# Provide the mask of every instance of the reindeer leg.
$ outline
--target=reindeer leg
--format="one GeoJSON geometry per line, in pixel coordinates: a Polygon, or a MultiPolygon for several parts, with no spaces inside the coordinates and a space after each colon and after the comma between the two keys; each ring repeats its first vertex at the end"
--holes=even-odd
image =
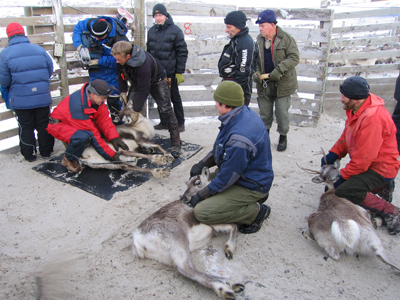
{"type": "Polygon", "coordinates": [[[235,224],[219,224],[215,225],[210,225],[216,232],[223,233],[230,233],[229,238],[225,245],[224,249],[225,255],[227,259],[232,259],[233,257],[233,253],[235,249],[235,244],[237,229],[237,225],[235,224]]]}
{"type": "Polygon", "coordinates": [[[168,169],[159,168],[153,169],[148,169],[132,166],[127,165],[123,165],[122,164],[121,169],[131,171],[141,172],[144,173],[150,173],[152,174],[154,178],[164,178],[169,176],[170,172],[170,170],[168,169]]]}
{"type": "Polygon", "coordinates": [[[158,154],[154,155],[149,154],[145,154],[134,151],[126,150],[121,150],[121,152],[120,153],[124,155],[137,157],[140,158],[145,158],[154,163],[158,165],[164,165],[172,163],[174,160],[173,156],[171,154],[163,155],[158,154]]]}

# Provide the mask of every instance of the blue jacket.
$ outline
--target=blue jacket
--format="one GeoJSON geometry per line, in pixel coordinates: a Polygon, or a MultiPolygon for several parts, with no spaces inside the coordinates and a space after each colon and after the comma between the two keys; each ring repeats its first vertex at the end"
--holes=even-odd
{"type": "MultiPolygon", "coordinates": [[[[114,87],[119,90],[116,69],[116,60],[111,54],[111,49],[114,44],[119,41],[129,41],[126,36],[128,29],[122,22],[115,18],[103,16],[99,16],[99,18],[103,18],[113,26],[109,34],[105,39],[97,41],[95,38],[91,37],[90,38],[94,44],[102,45],[103,49],[102,48],[103,53],[98,62],[99,70],[98,72],[89,72],[90,80],[101,79],[105,80],[110,86],[114,87]]],[[[74,47],[77,48],[83,44],[82,35],[85,31],[91,31],[91,26],[96,18],[88,18],[78,22],[74,27],[74,32],[72,38],[74,47]]],[[[120,93],[113,90],[113,95],[117,95],[120,93]]]]}
{"type": "Polygon", "coordinates": [[[242,106],[236,108],[219,118],[222,124],[213,149],[211,152],[219,169],[217,176],[211,181],[208,187],[211,194],[215,194],[223,191],[232,185],[238,185],[250,190],[258,191],[264,193],[268,193],[272,184],[274,177],[272,166],[272,159],[269,135],[262,120],[253,110],[246,106],[242,106]]]}
{"type": "Polygon", "coordinates": [[[0,86],[9,87],[9,96],[11,109],[30,109],[49,106],[52,104],[49,79],[53,72],[53,65],[52,60],[45,50],[40,46],[30,43],[29,39],[25,36],[14,36],[9,41],[9,45],[0,54],[0,86]]]}

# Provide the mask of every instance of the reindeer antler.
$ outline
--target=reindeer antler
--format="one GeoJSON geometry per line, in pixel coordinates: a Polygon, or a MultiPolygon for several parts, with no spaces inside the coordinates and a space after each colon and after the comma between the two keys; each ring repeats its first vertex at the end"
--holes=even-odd
{"type": "Polygon", "coordinates": [[[306,168],[304,168],[298,165],[297,161],[296,164],[296,165],[304,171],[310,174],[321,174],[320,171],[308,169],[306,168]]]}

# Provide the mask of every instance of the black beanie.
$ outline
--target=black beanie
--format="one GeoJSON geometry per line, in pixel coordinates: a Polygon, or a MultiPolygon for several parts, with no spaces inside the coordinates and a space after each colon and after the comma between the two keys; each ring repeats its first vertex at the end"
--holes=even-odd
{"type": "Polygon", "coordinates": [[[247,17],[246,16],[242,11],[233,11],[229,13],[228,13],[225,18],[224,21],[225,24],[232,25],[239,29],[244,29],[246,26],[247,17]]]}
{"type": "Polygon", "coordinates": [[[163,4],[159,3],[157,4],[153,7],[153,19],[155,14],[162,14],[168,17],[167,9],[166,8],[163,4]]]}
{"type": "Polygon", "coordinates": [[[353,76],[346,79],[340,86],[340,91],[346,98],[357,100],[364,99],[368,98],[369,94],[370,87],[367,81],[362,77],[357,76],[353,76]]]}
{"type": "Polygon", "coordinates": [[[107,34],[108,34],[109,30],[109,23],[103,18],[99,18],[95,20],[94,21],[91,27],[92,34],[96,37],[102,37],[107,34]]]}

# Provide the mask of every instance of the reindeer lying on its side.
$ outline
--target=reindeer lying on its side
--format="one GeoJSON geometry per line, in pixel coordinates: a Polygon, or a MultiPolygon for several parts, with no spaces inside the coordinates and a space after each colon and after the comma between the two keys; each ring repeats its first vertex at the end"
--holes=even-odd
{"type": "MultiPolygon", "coordinates": [[[[311,180],[316,183],[325,182],[330,189],[321,196],[319,206],[316,212],[310,215],[308,219],[309,230],[303,232],[304,237],[317,243],[320,247],[324,249],[328,256],[336,260],[340,259],[340,253],[345,252],[351,255],[356,254],[371,255],[375,254],[380,260],[400,271],[400,265],[388,257],[384,249],[371,220],[371,216],[367,210],[343,198],[336,196],[333,184],[333,182],[337,180],[339,175],[339,160],[337,160],[334,165],[324,165],[321,170],[318,175],[311,180]]],[[[303,169],[307,171],[312,170],[303,169]]]]}
{"type": "MultiPolygon", "coordinates": [[[[139,118],[137,122],[132,125],[132,120],[131,115],[133,111],[133,105],[131,100],[125,105],[124,105],[120,112],[120,117],[124,124],[116,126],[117,131],[121,138],[128,146],[130,150],[121,150],[121,163],[113,163],[105,159],[91,146],[87,147],[82,154],[80,160],[83,164],[93,168],[118,169],[133,171],[151,173],[155,178],[166,177],[169,175],[169,169],[162,168],[148,169],[136,167],[137,158],[145,158],[158,165],[163,165],[172,163],[174,160],[173,156],[166,151],[158,144],[150,140],[154,135],[154,128],[150,120],[139,114],[139,118]],[[158,148],[162,154],[153,154],[153,155],[141,153],[134,151],[140,147],[150,149],[158,148]]],[[[114,150],[114,146],[107,142],[108,145],[114,150]]]]}
{"type": "Polygon", "coordinates": [[[192,266],[190,252],[205,246],[216,232],[227,233],[231,234],[225,246],[225,255],[228,259],[232,259],[235,248],[235,241],[237,229],[236,224],[230,224],[208,225],[200,223],[194,217],[193,210],[186,203],[190,201],[191,197],[210,182],[208,168],[203,168],[202,173],[191,178],[188,183],[188,187],[181,199],[167,204],[151,215],[140,224],[138,228],[133,231],[133,244],[132,248],[134,256],[141,258],[145,258],[154,259],[167,265],[173,266],[183,275],[215,291],[217,295],[223,299],[235,299],[235,293],[243,291],[244,285],[240,283],[233,284],[229,278],[208,274],[198,271],[192,266]]]}

